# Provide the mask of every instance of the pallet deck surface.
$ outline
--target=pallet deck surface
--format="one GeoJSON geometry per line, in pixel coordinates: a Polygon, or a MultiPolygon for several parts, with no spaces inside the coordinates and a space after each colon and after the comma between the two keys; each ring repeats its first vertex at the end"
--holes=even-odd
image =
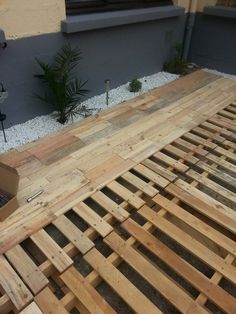
{"type": "Polygon", "coordinates": [[[17,168],[21,176],[19,194],[20,208],[0,226],[0,313],[42,314],[57,313],[142,313],[236,313],[236,143],[236,82],[202,71],[198,71],[163,87],[71,126],[58,133],[0,156],[0,160],[17,168]],[[45,192],[30,204],[26,204],[26,198],[43,188],[45,192]]]}

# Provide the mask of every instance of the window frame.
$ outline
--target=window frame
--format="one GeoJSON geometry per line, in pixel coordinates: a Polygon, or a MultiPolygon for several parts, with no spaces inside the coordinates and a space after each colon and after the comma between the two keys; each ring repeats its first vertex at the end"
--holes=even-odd
{"type": "Polygon", "coordinates": [[[112,12],[117,11],[137,9],[151,8],[154,7],[172,6],[174,5],[172,0],[138,0],[140,1],[132,0],[65,0],[66,4],[66,11],[67,15],[78,15],[96,13],[112,12]]]}

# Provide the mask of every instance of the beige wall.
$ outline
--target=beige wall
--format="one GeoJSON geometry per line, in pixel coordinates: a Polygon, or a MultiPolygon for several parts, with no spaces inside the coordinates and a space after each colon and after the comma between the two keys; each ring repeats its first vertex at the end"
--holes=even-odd
{"type": "Polygon", "coordinates": [[[190,0],[175,0],[173,1],[175,5],[178,5],[185,8],[185,12],[188,12],[189,10],[189,8],[190,0]]]}
{"type": "MultiPolygon", "coordinates": [[[[14,39],[19,38],[60,31],[60,23],[65,17],[65,0],[0,0],[0,26],[5,32],[8,39],[14,39]]],[[[201,12],[206,5],[215,5],[218,0],[174,0],[174,4],[184,7],[186,12],[190,11],[193,12],[197,11],[201,12]]]]}
{"type": "Polygon", "coordinates": [[[197,11],[200,12],[202,12],[204,7],[206,6],[215,5],[217,1],[218,0],[174,0],[174,4],[177,5],[184,7],[186,12],[190,12],[189,11],[193,13],[197,11]]]}
{"type": "Polygon", "coordinates": [[[65,18],[65,0],[0,0],[0,26],[5,32],[8,39],[14,39],[22,37],[32,36],[42,34],[60,31],[60,24],[61,20],[65,18]]]}
{"type": "Polygon", "coordinates": [[[217,1],[218,0],[198,0],[198,5],[197,10],[198,12],[202,12],[204,7],[207,6],[212,6],[216,5],[217,1]]]}

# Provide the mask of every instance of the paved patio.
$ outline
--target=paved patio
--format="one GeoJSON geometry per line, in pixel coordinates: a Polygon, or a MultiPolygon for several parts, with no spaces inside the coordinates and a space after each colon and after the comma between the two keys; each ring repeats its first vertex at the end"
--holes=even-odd
{"type": "Polygon", "coordinates": [[[236,208],[235,182],[236,170],[235,140],[236,136],[236,82],[202,71],[198,71],[158,89],[87,119],[58,133],[0,156],[0,160],[18,169],[21,176],[18,198],[22,206],[0,226],[0,287],[0,312],[33,313],[203,313],[221,311],[232,314],[236,312],[235,286],[236,280],[235,256],[236,208]],[[42,188],[44,193],[28,205],[26,199],[42,188]]]}

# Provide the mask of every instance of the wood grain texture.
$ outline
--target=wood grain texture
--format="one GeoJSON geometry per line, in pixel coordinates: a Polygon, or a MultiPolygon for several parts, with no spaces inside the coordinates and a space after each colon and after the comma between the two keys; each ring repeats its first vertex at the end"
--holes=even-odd
{"type": "Polygon", "coordinates": [[[236,82],[201,71],[197,72],[91,117],[36,142],[31,143],[0,156],[0,160],[17,168],[21,176],[19,192],[20,208],[4,222],[0,224],[0,313],[31,313],[119,313],[123,311],[142,313],[162,313],[163,308],[166,312],[197,313],[236,313],[236,302],[233,289],[236,283],[236,198],[235,193],[236,171],[235,161],[236,119],[236,82]],[[30,204],[26,204],[25,198],[43,187],[44,193],[30,204]]]}

